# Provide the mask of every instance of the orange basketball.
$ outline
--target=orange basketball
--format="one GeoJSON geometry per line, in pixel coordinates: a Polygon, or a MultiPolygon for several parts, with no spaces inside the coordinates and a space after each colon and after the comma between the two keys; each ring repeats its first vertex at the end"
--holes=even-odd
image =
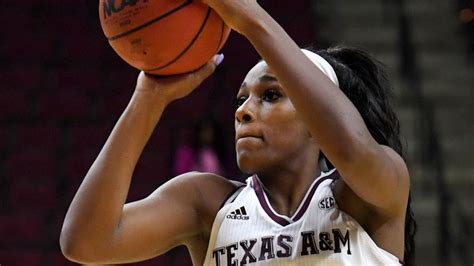
{"type": "Polygon", "coordinates": [[[151,74],[168,75],[190,72],[200,67],[213,57],[222,47],[229,36],[230,30],[218,15],[209,7],[200,2],[189,0],[100,0],[99,7],[100,22],[105,35],[115,52],[130,65],[151,74]]]}

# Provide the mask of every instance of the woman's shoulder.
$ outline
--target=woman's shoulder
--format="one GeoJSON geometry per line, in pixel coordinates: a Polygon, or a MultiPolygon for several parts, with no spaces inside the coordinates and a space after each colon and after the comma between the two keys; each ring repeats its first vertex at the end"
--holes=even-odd
{"type": "Polygon", "coordinates": [[[222,176],[213,173],[192,171],[194,172],[189,172],[176,176],[161,186],[150,196],[152,197],[156,195],[168,195],[176,199],[187,199],[188,202],[198,206],[204,204],[219,205],[232,193],[245,184],[240,182],[228,179],[222,176]]]}
{"type": "Polygon", "coordinates": [[[206,172],[191,171],[191,172],[185,173],[176,177],[175,179],[179,179],[179,182],[185,182],[190,185],[192,185],[201,190],[211,190],[215,189],[222,190],[226,191],[227,190],[231,191],[245,184],[236,180],[232,180],[217,174],[206,172]]]}
{"type": "Polygon", "coordinates": [[[190,174],[194,184],[203,197],[207,199],[213,205],[217,204],[219,208],[225,200],[239,188],[245,185],[244,183],[226,178],[222,176],[216,174],[204,172],[192,172],[188,174],[190,174]]]}
{"type": "Polygon", "coordinates": [[[216,174],[205,172],[188,172],[175,178],[177,182],[183,182],[188,186],[192,187],[196,194],[195,199],[196,200],[195,205],[200,213],[204,223],[210,227],[211,227],[215,217],[222,205],[227,199],[231,195],[239,188],[246,184],[244,183],[226,178],[216,174]]]}

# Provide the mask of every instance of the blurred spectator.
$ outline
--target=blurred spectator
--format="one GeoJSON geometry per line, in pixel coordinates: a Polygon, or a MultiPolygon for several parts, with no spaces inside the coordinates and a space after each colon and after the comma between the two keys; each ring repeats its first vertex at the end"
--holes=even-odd
{"type": "Polygon", "coordinates": [[[218,135],[221,129],[216,120],[211,118],[207,118],[198,122],[191,133],[191,137],[192,141],[186,141],[191,138],[185,136],[187,132],[181,132],[180,140],[181,142],[178,146],[175,154],[174,167],[174,174],[177,175],[191,171],[211,172],[217,174],[224,174],[224,170],[221,161],[223,152],[222,149],[223,146],[218,143],[221,139],[218,135]]]}

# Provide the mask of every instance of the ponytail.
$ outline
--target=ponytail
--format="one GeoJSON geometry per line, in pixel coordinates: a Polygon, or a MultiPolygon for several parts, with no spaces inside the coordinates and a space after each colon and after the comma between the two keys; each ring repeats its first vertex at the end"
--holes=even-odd
{"type": "MultiPolygon", "coordinates": [[[[324,50],[316,51],[323,58],[333,67],[339,81],[339,87],[357,108],[373,138],[380,144],[388,146],[392,148],[404,158],[403,148],[400,139],[400,128],[399,121],[392,107],[391,101],[393,88],[387,77],[383,64],[366,53],[357,49],[338,46],[324,50]]],[[[415,244],[414,237],[417,227],[413,212],[411,208],[411,193],[409,193],[408,203],[406,208],[405,227],[404,261],[405,265],[414,265],[414,256],[415,244]]],[[[328,169],[334,168],[322,153],[320,160],[327,164],[328,169]]]]}

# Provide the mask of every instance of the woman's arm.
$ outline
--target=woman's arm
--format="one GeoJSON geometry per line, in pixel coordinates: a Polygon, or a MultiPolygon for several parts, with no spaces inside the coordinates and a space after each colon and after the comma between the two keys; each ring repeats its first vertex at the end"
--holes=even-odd
{"type": "Polygon", "coordinates": [[[204,0],[221,15],[228,25],[245,36],[252,44],[276,75],[296,109],[307,124],[312,135],[324,153],[337,168],[344,180],[357,195],[368,203],[390,213],[399,212],[405,208],[408,195],[409,181],[407,168],[401,157],[390,148],[378,144],[370,134],[361,116],[355,107],[342,91],[338,88],[303,54],[295,43],[279,25],[254,0],[204,0]]]}
{"type": "Polygon", "coordinates": [[[133,172],[142,151],[168,103],[176,99],[186,96],[213,72],[216,64],[212,61],[194,73],[175,77],[158,79],[146,75],[142,72],[138,79],[136,89],[129,104],[118,121],[103,148],[84,179],[69,208],[63,226],[60,239],[61,248],[66,257],[72,260],[85,263],[91,262],[106,263],[128,262],[149,258],[162,253],[179,244],[183,244],[185,240],[201,230],[202,224],[197,213],[200,194],[195,181],[204,177],[196,173],[184,175],[170,181],[161,187],[146,199],[128,204],[124,206],[128,192],[133,172]]]}

